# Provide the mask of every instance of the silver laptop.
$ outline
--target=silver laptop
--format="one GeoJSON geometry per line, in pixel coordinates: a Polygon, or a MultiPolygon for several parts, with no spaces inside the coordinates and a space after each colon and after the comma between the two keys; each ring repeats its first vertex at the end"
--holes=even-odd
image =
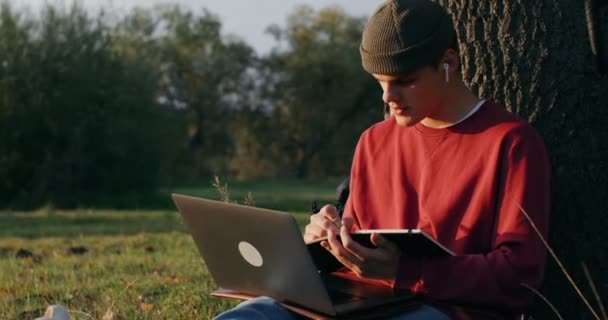
{"type": "Polygon", "coordinates": [[[397,292],[391,288],[367,284],[329,275],[318,271],[304,241],[295,220],[289,213],[216,201],[188,196],[173,194],[172,197],[186,227],[189,231],[210,273],[220,290],[227,290],[252,296],[269,296],[285,304],[301,307],[333,316],[413,299],[413,293],[402,291],[397,292]]]}

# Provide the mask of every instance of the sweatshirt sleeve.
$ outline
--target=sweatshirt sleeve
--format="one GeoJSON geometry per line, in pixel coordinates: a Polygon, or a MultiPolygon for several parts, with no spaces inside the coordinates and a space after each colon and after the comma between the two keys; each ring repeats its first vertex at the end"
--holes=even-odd
{"type": "Polygon", "coordinates": [[[542,281],[546,255],[546,250],[542,242],[530,223],[520,209],[520,204],[545,238],[547,237],[550,200],[549,164],[543,142],[536,132],[530,126],[522,126],[507,134],[502,142],[495,219],[492,236],[492,250],[485,254],[472,254],[430,259],[415,259],[403,257],[393,286],[402,288],[415,289],[434,300],[486,305],[510,309],[518,309],[530,303],[533,294],[524,284],[533,288],[539,288],[542,281]]]}

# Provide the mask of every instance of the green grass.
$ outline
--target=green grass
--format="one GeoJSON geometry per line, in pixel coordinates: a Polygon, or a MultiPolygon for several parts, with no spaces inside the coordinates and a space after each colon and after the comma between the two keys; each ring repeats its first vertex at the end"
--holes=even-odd
{"type": "MultiPolygon", "coordinates": [[[[320,202],[334,203],[336,197],[335,190],[338,185],[341,181],[340,179],[329,179],[320,181],[312,180],[278,180],[269,179],[265,180],[261,180],[234,182],[228,182],[228,190],[230,194],[230,199],[238,202],[242,202],[250,191],[254,198],[256,207],[257,206],[290,212],[304,212],[310,209],[311,201],[316,200],[320,202]]],[[[178,188],[172,191],[174,192],[210,198],[219,198],[218,190],[211,186],[210,180],[208,186],[202,187],[196,186],[189,188],[178,188]]]]}
{"type": "MultiPolygon", "coordinates": [[[[0,319],[32,319],[41,315],[48,304],[61,304],[71,310],[73,319],[99,319],[110,310],[122,319],[208,319],[222,310],[233,306],[235,302],[211,298],[208,294],[215,286],[189,235],[185,231],[174,209],[146,210],[97,210],[93,209],[61,210],[43,208],[33,212],[0,212],[0,319]],[[33,256],[17,258],[16,254],[21,249],[31,252],[33,256]],[[69,250],[75,247],[86,248],[85,254],[74,254],[69,250]]],[[[241,202],[250,191],[257,206],[283,210],[293,213],[301,227],[306,223],[311,200],[317,200],[321,203],[333,202],[335,187],[339,181],[266,181],[229,183],[229,191],[232,199],[241,202]]],[[[174,192],[218,198],[217,191],[210,187],[199,188],[194,186],[163,192],[174,192]]]]}

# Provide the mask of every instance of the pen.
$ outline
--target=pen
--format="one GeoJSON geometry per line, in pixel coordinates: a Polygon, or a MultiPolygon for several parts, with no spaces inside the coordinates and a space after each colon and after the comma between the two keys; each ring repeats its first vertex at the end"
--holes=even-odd
{"type": "Polygon", "coordinates": [[[312,201],[311,206],[311,215],[314,214],[318,213],[321,210],[318,207],[318,205],[316,201],[312,201]]]}
{"type": "MultiPolygon", "coordinates": [[[[320,212],[320,207],[319,209],[317,201],[312,201],[311,206],[310,215],[315,214],[319,212],[320,212]]],[[[345,207],[341,204],[339,203],[335,205],[336,208],[340,217],[341,218],[343,214],[344,208],[345,207]]]]}

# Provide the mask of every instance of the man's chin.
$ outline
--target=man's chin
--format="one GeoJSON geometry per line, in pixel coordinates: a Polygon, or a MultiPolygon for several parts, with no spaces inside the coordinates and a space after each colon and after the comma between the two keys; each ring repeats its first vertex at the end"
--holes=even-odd
{"type": "Polygon", "coordinates": [[[393,117],[398,125],[404,127],[409,127],[413,126],[417,123],[420,121],[416,121],[414,118],[411,117],[407,117],[398,115],[393,115],[393,117]]]}

